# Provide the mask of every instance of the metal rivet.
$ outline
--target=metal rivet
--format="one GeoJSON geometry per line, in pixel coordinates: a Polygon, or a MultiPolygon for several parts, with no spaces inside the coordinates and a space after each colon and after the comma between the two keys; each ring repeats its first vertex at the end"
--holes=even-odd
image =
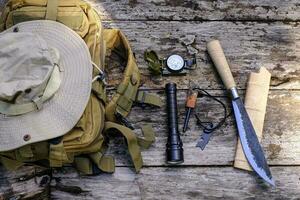
{"type": "Polygon", "coordinates": [[[29,134],[25,134],[27,135],[24,135],[23,139],[24,141],[28,141],[32,138],[31,137],[29,134]]]}
{"type": "Polygon", "coordinates": [[[136,73],[134,73],[131,75],[131,79],[130,79],[132,84],[135,85],[137,84],[138,80],[136,73]]]}
{"type": "Polygon", "coordinates": [[[16,26],[13,30],[13,32],[19,32],[19,28],[17,27],[16,26]]]}

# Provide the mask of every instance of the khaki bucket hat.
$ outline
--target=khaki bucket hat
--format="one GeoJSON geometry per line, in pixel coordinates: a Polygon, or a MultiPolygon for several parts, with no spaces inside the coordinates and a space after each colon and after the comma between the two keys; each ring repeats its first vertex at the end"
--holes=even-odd
{"type": "Polygon", "coordinates": [[[84,41],[74,31],[62,24],[57,22],[44,20],[37,20],[18,24],[5,31],[0,34],[0,151],[7,151],[16,149],[25,145],[58,137],[63,135],[70,131],[76,124],[82,115],[88,102],[90,96],[92,83],[92,72],[93,68],[89,51],[84,41]]]}

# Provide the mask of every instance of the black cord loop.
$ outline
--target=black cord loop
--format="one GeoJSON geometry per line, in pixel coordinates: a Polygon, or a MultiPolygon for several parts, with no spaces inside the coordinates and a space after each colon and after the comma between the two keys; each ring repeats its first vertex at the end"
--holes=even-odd
{"type": "Polygon", "coordinates": [[[231,112],[228,114],[226,106],[221,100],[217,99],[218,96],[214,96],[207,92],[206,90],[196,87],[191,90],[193,90],[198,92],[198,97],[201,96],[207,97],[212,99],[217,102],[221,105],[222,105],[224,111],[224,115],[222,119],[214,126],[215,125],[211,122],[203,122],[200,118],[198,114],[196,112],[195,116],[199,125],[203,128],[203,132],[207,134],[211,133],[222,126],[225,122],[228,117],[233,113],[231,112]]]}

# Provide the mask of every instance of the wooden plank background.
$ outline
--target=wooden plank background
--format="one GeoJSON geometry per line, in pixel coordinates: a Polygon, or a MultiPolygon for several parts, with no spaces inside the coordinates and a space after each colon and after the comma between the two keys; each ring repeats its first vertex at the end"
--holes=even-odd
{"type": "MultiPolygon", "coordinates": [[[[109,154],[116,156],[117,168],[113,175],[105,174],[97,176],[80,176],[70,167],[52,171],[48,169],[25,167],[15,172],[9,172],[0,167],[0,199],[140,199],[289,199],[300,199],[300,90],[300,4],[298,0],[278,0],[230,1],[162,0],[102,0],[88,0],[99,11],[106,27],[120,28],[129,38],[143,76],[142,88],[158,94],[164,99],[163,88],[166,82],[175,81],[180,89],[178,93],[179,121],[183,124],[184,103],[188,86],[190,80],[224,100],[230,108],[222,85],[206,52],[206,42],[214,37],[221,40],[226,55],[230,62],[234,77],[243,95],[249,73],[264,65],[272,74],[271,88],[269,97],[262,145],[265,151],[277,186],[273,188],[268,187],[252,173],[232,168],[237,137],[234,119],[231,115],[223,127],[214,134],[212,139],[204,152],[194,146],[201,132],[195,119],[191,119],[190,130],[182,135],[185,153],[185,163],[179,167],[169,167],[165,165],[166,123],[165,106],[159,109],[148,109],[134,108],[128,119],[133,122],[138,134],[142,125],[148,123],[153,125],[157,133],[156,143],[148,150],[142,151],[145,165],[140,174],[134,174],[128,154],[121,138],[110,142],[109,154]],[[154,77],[150,75],[142,54],[147,49],[152,49],[162,56],[177,53],[187,56],[196,53],[199,68],[183,77],[154,77]]],[[[217,104],[204,98],[199,100],[198,112],[206,119],[216,121],[222,117],[217,104]]],[[[111,68],[109,78],[111,86],[117,85],[121,73],[119,68],[111,68]]],[[[5,0],[0,0],[2,6],[5,0]]]]}

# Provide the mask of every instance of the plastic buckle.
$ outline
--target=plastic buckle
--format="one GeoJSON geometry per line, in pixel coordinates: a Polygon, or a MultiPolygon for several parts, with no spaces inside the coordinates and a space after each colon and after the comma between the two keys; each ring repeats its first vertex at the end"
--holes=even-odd
{"type": "Polygon", "coordinates": [[[137,94],[137,96],[135,102],[136,105],[142,107],[140,108],[145,109],[148,105],[146,102],[145,104],[146,92],[143,91],[139,91],[137,94]],[[138,96],[140,92],[142,92],[142,99],[140,100],[138,100],[138,96]]]}
{"type": "Polygon", "coordinates": [[[97,76],[97,80],[100,82],[102,82],[106,87],[108,85],[106,81],[106,74],[104,72],[100,72],[97,76]]]}
{"type": "Polygon", "coordinates": [[[121,113],[116,112],[115,115],[118,121],[122,124],[128,128],[132,130],[134,130],[134,128],[132,124],[132,123],[129,122],[125,117],[120,114],[121,113]]]}

